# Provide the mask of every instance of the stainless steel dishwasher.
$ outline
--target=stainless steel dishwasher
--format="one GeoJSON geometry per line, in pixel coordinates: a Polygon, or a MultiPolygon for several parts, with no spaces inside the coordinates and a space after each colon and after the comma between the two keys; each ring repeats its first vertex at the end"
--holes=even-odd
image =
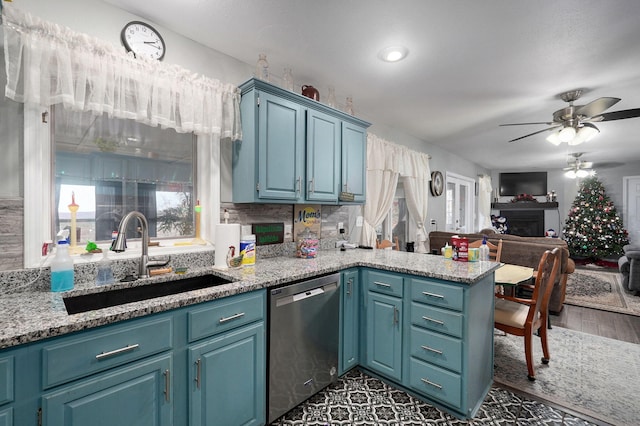
{"type": "Polygon", "coordinates": [[[339,302],[340,274],[333,274],[279,288],[273,289],[269,292],[269,371],[268,394],[268,424],[272,422],[337,379],[339,328],[339,302]]]}

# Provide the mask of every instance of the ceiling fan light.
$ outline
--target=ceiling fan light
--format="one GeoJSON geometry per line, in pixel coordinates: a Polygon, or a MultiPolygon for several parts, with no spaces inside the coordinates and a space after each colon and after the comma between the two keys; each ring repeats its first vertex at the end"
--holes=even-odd
{"type": "Polygon", "coordinates": [[[586,170],[580,169],[575,173],[578,178],[583,178],[588,176],[590,174],[586,170]]]}
{"type": "Polygon", "coordinates": [[[569,178],[574,179],[576,178],[576,172],[574,170],[570,170],[566,172],[565,173],[564,175],[569,178]]]}
{"type": "Polygon", "coordinates": [[[561,142],[569,142],[574,138],[576,134],[576,130],[572,127],[565,127],[559,132],[558,136],[561,142]]]}
{"type": "Polygon", "coordinates": [[[559,132],[552,132],[546,139],[546,140],[556,146],[562,143],[558,135],[559,132]]]}

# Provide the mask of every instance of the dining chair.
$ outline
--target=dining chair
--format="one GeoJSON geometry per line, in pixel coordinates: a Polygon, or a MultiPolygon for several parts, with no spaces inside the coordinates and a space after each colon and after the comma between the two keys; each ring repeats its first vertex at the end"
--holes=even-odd
{"type": "MultiPolygon", "coordinates": [[[[501,255],[502,249],[502,239],[500,239],[497,245],[487,241],[487,245],[489,249],[489,255],[491,261],[500,262],[501,255]]],[[[472,242],[467,246],[470,248],[479,248],[482,244],[482,240],[477,240],[472,242]]]]}
{"type": "Polygon", "coordinates": [[[560,263],[560,257],[559,248],[554,248],[552,251],[548,250],[543,253],[537,268],[538,272],[532,290],[532,295],[531,299],[496,294],[494,317],[494,325],[496,329],[502,330],[506,333],[524,337],[524,348],[529,380],[534,382],[535,378],[533,362],[533,350],[532,343],[534,331],[538,331],[541,341],[543,352],[542,364],[548,364],[550,357],[547,339],[548,305],[560,263]]]}
{"type": "Polygon", "coordinates": [[[382,240],[380,243],[376,238],[376,248],[379,249],[383,249],[391,247],[396,250],[400,250],[398,237],[396,236],[394,239],[395,243],[389,240],[382,240]]]}

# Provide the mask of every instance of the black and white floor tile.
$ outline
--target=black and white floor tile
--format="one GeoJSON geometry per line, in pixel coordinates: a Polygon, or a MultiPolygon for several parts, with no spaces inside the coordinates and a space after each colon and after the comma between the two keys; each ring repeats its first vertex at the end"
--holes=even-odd
{"type": "Polygon", "coordinates": [[[358,370],[354,370],[345,375],[335,383],[275,421],[271,426],[352,425],[406,425],[410,426],[429,425],[449,426],[466,425],[490,425],[494,426],[513,425],[569,425],[574,426],[599,425],[546,404],[517,394],[507,389],[497,387],[493,387],[473,420],[461,420],[375,378],[369,376],[358,370]]]}

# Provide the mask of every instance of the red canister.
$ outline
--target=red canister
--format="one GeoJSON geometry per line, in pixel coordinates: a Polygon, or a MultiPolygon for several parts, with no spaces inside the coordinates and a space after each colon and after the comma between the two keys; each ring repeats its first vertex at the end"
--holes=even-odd
{"type": "Polygon", "coordinates": [[[451,239],[451,244],[453,248],[453,260],[456,260],[466,262],[468,261],[468,238],[464,237],[454,236],[451,239]]]}

